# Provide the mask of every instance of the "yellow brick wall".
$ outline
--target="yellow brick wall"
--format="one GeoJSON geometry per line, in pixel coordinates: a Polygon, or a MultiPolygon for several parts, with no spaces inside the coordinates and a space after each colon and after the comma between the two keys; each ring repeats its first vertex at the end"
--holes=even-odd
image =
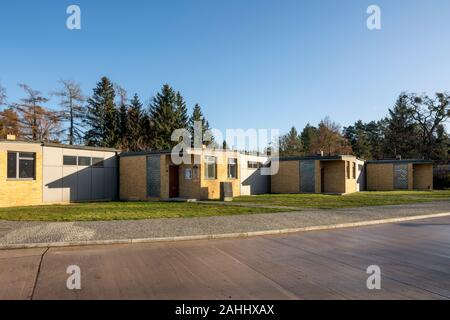
{"type": "Polygon", "coordinates": [[[394,189],[393,164],[391,163],[386,163],[374,164],[369,163],[366,168],[367,172],[367,191],[389,191],[394,189]]]}
{"type": "Polygon", "coordinates": [[[120,157],[120,199],[128,201],[142,201],[147,200],[147,181],[146,183],[147,175],[147,156],[131,156],[129,157],[120,157]]]}
{"type": "Polygon", "coordinates": [[[220,182],[232,182],[233,196],[240,196],[240,165],[239,158],[237,153],[228,154],[219,152],[210,155],[217,157],[216,175],[216,179],[211,180],[205,178],[204,166],[204,156],[202,157],[201,162],[200,171],[201,179],[200,190],[201,194],[200,199],[220,199],[220,182]],[[228,158],[234,158],[238,160],[237,175],[237,179],[228,179],[228,158]]]}
{"type": "Polygon", "coordinates": [[[292,194],[300,192],[300,185],[299,161],[279,161],[279,172],[275,175],[271,176],[271,192],[278,194],[292,194]]]}
{"type": "Polygon", "coordinates": [[[321,165],[324,170],[324,193],[339,193],[337,194],[345,193],[346,187],[345,167],[346,161],[322,161],[321,165]]]}
{"type": "Polygon", "coordinates": [[[2,142],[0,145],[0,207],[37,205],[42,204],[42,190],[43,186],[42,175],[42,146],[39,144],[24,143],[16,142],[2,142]],[[7,151],[30,152],[36,153],[35,172],[35,180],[25,181],[17,181],[7,179],[7,151]]]}
{"type": "Polygon", "coordinates": [[[413,167],[413,180],[414,178],[413,189],[416,190],[433,190],[433,165],[431,164],[414,164],[413,167]]]}

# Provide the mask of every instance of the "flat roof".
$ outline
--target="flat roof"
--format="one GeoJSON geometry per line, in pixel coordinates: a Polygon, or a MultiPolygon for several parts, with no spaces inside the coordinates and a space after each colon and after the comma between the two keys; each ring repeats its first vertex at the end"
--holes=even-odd
{"type": "Polygon", "coordinates": [[[31,141],[19,140],[12,140],[0,139],[0,143],[16,143],[33,144],[47,147],[62,148],[71,149],[88,150],[95,151],[116,152],[120,152],[120,150],[118,149],[102,147],[87,146],[79,145],[72,145],[56,143],[51,143],[31,141]]]}
{"type": "Polygon", "coordinates": [[[280,156],[279,161],[293,161],[320,160],[325,161],[342,160],[344,156],[345,157],[352,157],[356,158],[356,156],[350,155],[344,155],[326,156],[322,156],[318,155],[316,156],[309,156],[301,157],[297,156],[289,157],[281,157],[280,156]]]}
{"type": "Polygon", "coordinates": [[[433,162],[432,160],[416,159],[404,159],[400,160],[392,159],[387,159],[383,160],[370,160],[366,161],[366,163],[371,164],[382,164],[401,163],[408,163],[427,164],[432,164],[433,162]]]}

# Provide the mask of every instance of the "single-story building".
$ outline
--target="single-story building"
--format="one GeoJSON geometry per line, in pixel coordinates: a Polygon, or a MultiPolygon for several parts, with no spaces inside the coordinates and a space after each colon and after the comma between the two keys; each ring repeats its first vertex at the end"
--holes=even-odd
{"type": "Polygon", "coordinates": [[[425,160],[380,160],[376,161],[366,161],[367,179],[367,190],[372,191],[410,190],[433,190],[433,162],[425,160]]]}
{"type": "Polygon", "coordinates": [[[118,150],[106,148],[99,148],[46,143],[17,141],[11,136],[9,140],[0,140],[0,206],[5,207],[81,201],[101,201],[117,199],[118,192],[118,169],[117,158],[118,150]]]}
{"type": "Polygon", "coordinates": [[[231,182],[234,197],[240,195],[239,164],[239,153],[235,151],[219,151],[207,149],[193,149],[188,156],[190,163],[173,164],[170,150],[164,151],[134,152],[120,154],[120,199],[133,201],[158,200],[165,200],[177,198],[190,199],[220,199],[220,182],[231,182]]]}
{"type": "Polygon", "coordinates": [[[271,177],[271,192],[281,194],[310,193],[345,194],[352,193],[364,190],[365,179],[364,162],[351,155],[341,155],[337,156],[321,156],[280,158],[278,161],[279,170],[277,174],[271,177]]]}

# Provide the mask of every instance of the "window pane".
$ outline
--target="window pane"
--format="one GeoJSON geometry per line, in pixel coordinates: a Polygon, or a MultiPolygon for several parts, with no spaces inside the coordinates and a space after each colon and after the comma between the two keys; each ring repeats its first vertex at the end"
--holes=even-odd
{"type": "Polygon", "coordinates": [[[34,153],[19,153],[19,158],[23,158],[34,159],[34,153]]]}
{"type": "Polygon", "coordinates": [[[22,179],[34,179],[34,160],[29,160],[19,159],[19,178],[22,179]]]}
{"type": "Polygon", "coordinates": [[[92,165],[95,167],[104,167],[104,159],[102,158],[92,158],[92,165]]]}
{"type": "Polygon", "coordinates": [[[237,159],[231,158],[229,158],[228,161],[228,177],[233,179],[237,178],[237,159]]]}
{"type": "Polygon", "coordinates": [[[89,157],[78,157],[78,165],[81,166],[90,166],[91,164],[91,158],[89,157]]]}
{"type": "Polygon", "coordinates": [[[13,152],[8,152],[7,167],[7,178],[10,179],[16,179],[17,177],[17,167],[16,169],[17,163],[17,153],[13,152]]]}
{"type": "Polygon", "coordinates": [[[63,165],[75,165],[73,166],[77,165],[77,157],[75,156],[63,156],[63,165]]]}

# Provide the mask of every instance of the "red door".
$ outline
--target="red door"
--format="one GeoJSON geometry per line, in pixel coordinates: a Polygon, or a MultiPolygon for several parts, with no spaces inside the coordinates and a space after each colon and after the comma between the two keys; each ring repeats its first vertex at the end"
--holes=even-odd
{"type": "Polygon", "coordinates": [[[179,167],[177,166],[170,166],[169,169],[169,197],[171,198],[175,198],[179,197],[179,167]]]}

